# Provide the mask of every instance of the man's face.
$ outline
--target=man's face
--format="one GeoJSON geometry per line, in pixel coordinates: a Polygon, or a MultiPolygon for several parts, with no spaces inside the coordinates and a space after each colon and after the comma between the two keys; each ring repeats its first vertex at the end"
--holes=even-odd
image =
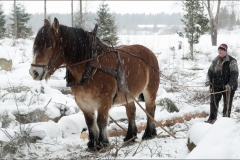
{"type": "Polygon", "coordinates": [[[219,56],[221,57],[225,57],[226,56],[226,52],[224,50],[220,49],[218,49],[219,56]]]}

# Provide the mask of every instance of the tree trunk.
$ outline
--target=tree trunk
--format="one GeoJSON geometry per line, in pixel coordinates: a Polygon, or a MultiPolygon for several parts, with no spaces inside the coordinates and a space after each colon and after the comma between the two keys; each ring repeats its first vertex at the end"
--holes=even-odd
{"type": "Polygon", "coordinates": [[[14,38],[17,39],[17,19],[16,6],[16,0],[14,0],[14,38]]]}
{"type": "Polygon", "coordinates": [[[44,0],[44,19],[47,19],[46,12],[46,0],[44,0]]]}
{"type": "Polygon", "coordinates": [[[190,46],[191,59],[194,60],[193,49],[193,43],[191,43],[190,46]]]}
{"type": "Polygon", "coordinates": [[[217,28],[213,28],[213,32],[212,30],[211,34],[212,46],[217,46],[217,28]]]}
{"type": "Polygon", "coordinates": [[[73,0],[71,0],[71,11],[72,23],[72,27],[74,27],[73,12],[73,0]]]}
{"type": "Polygon", "coordinates": [[[218,23],[219,13],[221,0],[218,0],[218,4],[216,14],[214,18],[213,16],[212,9],[210,5],[210,0],[207,0],[207,4],[206,4],[202,1],[205,5],[208,11],[210,22],[210,28],[211,36],[212,46],[216,46],[217,44],[217,33],[218,23]]]}
{"type": "Polygon", "coordinates": [[[82,0],[80,0],[80,13],[79,11],[80,15],[79,17],[80,19],[80,27],[83,28],[83,19],[82,6],[82,0]]]}

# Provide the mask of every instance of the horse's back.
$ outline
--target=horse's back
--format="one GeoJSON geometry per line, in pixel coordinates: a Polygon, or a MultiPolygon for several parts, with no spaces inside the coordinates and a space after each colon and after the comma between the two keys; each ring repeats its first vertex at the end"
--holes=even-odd
{"type": "MultiPolygon", "coordinates": [[[[150,71],[150,70],[154,70],[154,74],[159,75],[159,68],[158,61],[156,56],[151,50],[146,47],[145,46],[136,44],[137,45],[124,45],[120,47],[119,46],[121,58],[124,57],[126,60],[126,57],[128,62],[130,61],[132,61],[128,64],[134,67],[131,68],[134,70],[135,70],[134,68],[138,69],[140,67],[135,66],[133,66],[133,63],[138,64],[138,66],[140,66],[140,65],[146,69],[150,71]],[[136,62],[138,63],[135,63],[136,62]]],[[[151,72],[148,73],[151,74],[151,72]]]]}

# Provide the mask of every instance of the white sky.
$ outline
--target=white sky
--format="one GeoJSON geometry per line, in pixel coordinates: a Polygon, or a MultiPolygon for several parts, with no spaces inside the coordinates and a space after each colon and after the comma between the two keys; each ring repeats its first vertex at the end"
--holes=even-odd
{"type": "MultiPolygon", "coordinates": [[[[109,6],[111,12],[122,13],[159,13],[164,12],[168,13],[179,12],[181,11],[181,6],[177,5],[176,6],[177,1],[106,1],[106,3],[110,5],[109,6]]],[[[71,13],[71,1],[69,0],[67,1],[47,1],[47,13],[71,13]]],[[[16,2],[20,2],[25,5],[27,12],[32,14],[35,13],[43,13],[44,9],[44,1],[18,1],[16,2]]],[[[87,11],[96,12],[98,9],[99,4],[103,1],[83,1],[83,7],[87,6],[87,11]]],[[[11,11],[13,5],[13,1],[2,1],[3,6],[5,13],[5,14],[9,14],[11,11]]],[[[74,7],[74,11],[77,11],[79,6],[79,1],[75,0],[74,1],[73,3],[74,7]]]]}

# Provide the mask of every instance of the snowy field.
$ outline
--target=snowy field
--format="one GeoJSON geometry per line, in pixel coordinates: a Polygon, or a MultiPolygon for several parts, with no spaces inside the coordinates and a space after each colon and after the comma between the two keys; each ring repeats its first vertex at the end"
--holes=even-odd
{"type": "MultiPolygon", "coordinates": [[[[12,70],[7,72],[0,69],[0,146],[21,137],[19,141],[16,142],[17,146],[14,151],[9,151],[12,155],[3,152],[3,147],[0,151],[0,158],[11,158],[48,159],[57,158],[64,159],[68,158],[87,159],[147,159],[151,158],[156,159],[210,158],[233,159],[240,159],[239,145],[240,139],[240,95],[238,90],[235,94],[231,118],[222,118],[221,114],[222,110],[222,101],[220,104],[218,119],[215,124],[211,125],[203,122],[207,118],[197,118],[165,128],[175,135],[176,139],[170,136],[159,127],[157,129],[158,137],[147,141],[141,141],[143,131],[138,134],[138,138],[135,143],[121,148],[124,136],[113,137],[109,137],[111,149],[104,153],[96,153],[86,152],[88,139],[79,138],[83,128],[86,128],[85,120],[82,113],[78,108],[73,97],[66,86],[64,69],[57,70],[48,82],[42,81],[34,81],[29,74],[29,70],[32,59],[32,48],[33,40],[22,40],[20,39],[15,42],[11,39],[6,38],[0,41],[0,59],[5,58],[13,61],[12,70]],[[47,115],[46,122],[33,122],[25,124],[19,123],[18,119],[15,115],[27,115],[33,111],[41,112],[47,115]],[[198,146],[190,153],[186,145],[189,138],[198,146]],[[30,137],[39,137],[34,143],[25,140],[30,137]],[[65,114],[57,123],[52,120],[47,119],[48,117],[52,119],[62,116],[60,115],[65,114]],[[6,121],[9,121],[6,127],[6,121]]],[[[188,60],[188,48],[187,39],[181,38],[177,35],[121,35],[119,44],[141,44],[146,46],[152,50],[157,56],[162,74],[156,102],[157,106],[155,116],[155,120],[159,121],[183,116],[189,113],[199,113],[204,112],[209,113],[209,101],[208,88],[204,87],[205,78],[212,59],[217,56],[217,46],[211,46],[211,42],[210,35],[205,35],[200,38],[200,43],[195,46],[196,53],[194,61],[188,60]],[[169,113],[166,109],[159,105],[159,101],[164,98],[168,98],[172,100],[180,111],[178,112],[169,113]],[[183,41],[183,48],[178,51],[178,42],[183,41]],[[170,49],[175,46],[175,51],[170,49]]],[[[225,42],[229,46],[228,50],[229,54],[234,56],[240,64],[240,41],[239,36],[240,30],[232,31],[220,31],[218,37],[218,45],[225,42]]],[[[114,106],[110,111],[111,117],[118,121],[122,127],[127,127],[127,118],[124,106],[114,106]]],[[[137,109],[136,124],[146,123],[146,114],[136,105],[137,109]]],[[[108,128],[109,130],[120,129],[116,124],[110,121],[108,128]]]]}

